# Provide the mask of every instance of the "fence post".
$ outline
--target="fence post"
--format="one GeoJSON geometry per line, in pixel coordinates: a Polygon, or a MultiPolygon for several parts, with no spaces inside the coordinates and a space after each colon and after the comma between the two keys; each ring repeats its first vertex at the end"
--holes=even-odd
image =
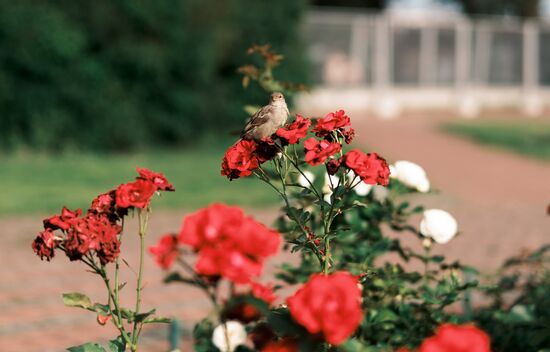
{"type": "Polygon", "coordinates": [[[543,105],[539,93],[539,32],[536,23],[532,20],[528,20],[524,22],[523,29],[523,110],[526,115],[531,116],[538,116],[542,113],[543,105]]]}

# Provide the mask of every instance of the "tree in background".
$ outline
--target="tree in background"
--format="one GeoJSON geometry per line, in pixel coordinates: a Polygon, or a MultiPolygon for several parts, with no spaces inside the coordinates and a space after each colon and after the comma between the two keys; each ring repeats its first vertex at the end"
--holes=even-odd
{"type": "MultiPolygon", "coordinates": [[[[250,101],[240,87],[240,78],[236,70],[250,44],[268,42],[289,57],[280,77],[294,76],[301,81],[308,72],[298,34],[298,27],[305,8],[305,0],[285,0],[267,3],[250,0],[230,0],[221,2],[214,0],[87,0],[83,1],[61,0],[22,0],[0,2],[0,117],[0,146],[5,149],[24,147],[54,150],[63,149],[130,150],[151,145],[182,145],[196,142],[197,136],[222,127],[241,126],[247,116],[242,110],[242,101],[250,101]]],[[[265,97],[255,97],[262,104],[265,97]]]]}

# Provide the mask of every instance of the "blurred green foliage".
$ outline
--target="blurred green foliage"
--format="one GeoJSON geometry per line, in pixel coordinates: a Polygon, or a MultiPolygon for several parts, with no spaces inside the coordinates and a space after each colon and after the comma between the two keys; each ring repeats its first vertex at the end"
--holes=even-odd
{"type": "Polygon", "coordinates": [[[447,123],[442,126],[445,131],[459,136],[467,138],[479,143],[502,149],[509,150],[524,155],[544,160],[550,160],[550,122],[543,120],[536,120],[516,119],[514,120],[486,120],[466,121],[447,123]]]}
{"type": "Polygon", "coordinates": [[[307,65],[298,34],[300,21],[306,6],[306,0],[284,0],[269,2],[249,0],[138,0],[47,0],[0,1],[0,121],[0,148],[5,149],[31,148],[41,150],[86,149],[125,151],[160,145],[190,145],[207,132],[222,133],[239,129],[246,117],[241,107],[246,103],[264,104],[267,98],[256,90],[242,90],[237,67],[248,60],[246,50],[252,43],[271,43],[276,50],[289,58],[278,72],[280,78],[301,82],[306,79],[307,65]]]}

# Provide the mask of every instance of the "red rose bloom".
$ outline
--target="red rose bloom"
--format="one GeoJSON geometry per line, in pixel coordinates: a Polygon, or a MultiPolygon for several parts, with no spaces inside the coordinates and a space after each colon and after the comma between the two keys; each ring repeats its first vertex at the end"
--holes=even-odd
{"type": "Polygon", "coordinates": [[[106,215],[97,215],[93,213],[88,213],[85,217],[78,220],[67,232],[67,236],[63,242],[63,246],[67,255],[71,261],[78,260],[90,251],[95,251],[102,264],[106,264],[115,260],[118,256],[120,252],[120,243],[118,236],[122,230],[121,226],[111,222],[106,215]]]}
{"type": "Polygon", "coordinates": [[[293,319],[303,326],[312,334],[321,334],[329,344],[337,345],[345,341],[358,327],[362,319],[361,302],[361,293],[358,281],[356,277],[347,272],[337,272],[330,275],[318,274],[312,275],[308,282],[303,286],[292,296],[287,299],[287,304],[293,319]]]}
{"type": "Polygon", "coordinates": [[[328,135],[337,129],[341,129],[345,127],[350,126],[350,118],[345,114],[344,110],[339,110],[335,112],[327,114],[325,117],[318,120],[315,127],[312,131],[319,137],[324,137],[328,135]]]}
{"type": "Polygon", "coordinates": [[[312,137],[305,142],[304,145],[306,153],[305,158],[306,162],[313,166],[320,164],[324,162],[331,156],[337,153],[341,150],[341,144],[334,142],[329,142],[325,140],[319,141],[312,137]]]}
{"type": "Polygon", "coordinates": [[[128,208],[130,207],[143,208],[147,207],[151,198],[156,190],[156,187],[151,181],[142,179],[137,179],[136,181],[121,185],[117,188],[116,193],[116,205],[121,208],[128,208]]]}
{"type": "Polygon", "coordinates": [[[47,229],[40,233],[32,243],[32,247],[34,251],[43,261],[45,257],[48,262],[53,258],[55,253],[54,250],[59,244],[59,240],[56,239],[53,232],[49,227],[47,229]]]}
{"type": "Polygon", "coordinates": [[[72,211],[65,207],[64,206],[60,215],[55,215],[47,219],[43,219],[44,227],[54,230],[59,229],[68,230],[73,222],[79,218],[82,213],[82,209],[79,209],[72,211]]]}
{"type": "Polygon", "coordinates": [[[261,140],[257,142],[255,154],[260,164],[272,159],[279,153],[279,148],[270,137],[266,137],[261,140]]]}
{"type": "Polygon", "coordinates": [[[175,260],[179,254],[178,243],[178,237],[172,234],[168,234],[161,237],[158,244],[149,248],[149,252],[154,256],[156,262],[161,268],[166,270],[170,268],[175,260]]]}
{"type": "Polygon", "coordinates": [[[355,131],[353,128],[349,128],[348,130],[342,132],[343,136],[344,134],[345,142],[346,144],[350,144],[353,140],[355,136],[355,131]]]}
{"type": "Polygon", "coordinates": [[[114,211],[115,199],[115,191],[110,191],[96,197],[92,202],[90,209],[90,211],[99,214],[103,213],[108,214],[112,213],[114,211]]]}
{"type": "Polygon", "coordinates": [[[139,178],[146,180],[148,180],[152,182],[156,188],[156,190],[165,191],[175,191],[175,190],[171,183],[169,183],[165,176],[161,173],[157,173],[145,168],[136,167],[136,170],[139,174],[139,178]]]}
{"type": "Polygon", "coordinates": [[[279,341],[276,341],[268,343],[261,351],[262,352],[297,352],[299,351],[298,346],[295,341],[295,340],[287,338],[279,341]]]}
{"type": "Polygon", "coordinates": [[[436,335],[426,339],[419,348],[419,352],[490,352],[490,338],[485,332],[472,325],[464,325],[442,324],[437,330],[436,335]]]}
{"type": "Polygon", "coordinates": [[[306,137],[309,128],[311,124],[311,120],[303,117],[298,113],[294,122],[287,126],[283,128],[279,128],[276,133],[277,136],[285,140],[290,144],[294,144],[298,143],[299,139],[306,137]]]}
{"type": "Polygon", "coordinates": [[[186,217],[179,235],[179,242],[189,245],[198,251],[199,257],[195,265],[197,273],[208,276],[222,276],[236,283],[249,283],[252,278],[260,275],[265,258],[274,255],[278,251],[281,240],[279,234],[244,214],[241,209],[220,204],[214,204],[186,217]]]}
{"type": "Polygon", "coordinates": [[[341,161],[337,159],[331,159],[326,165],[327,173],[330,175],[335,175],[338,171],[340,167],[341,163],[341,161]]]}
{"type": "Polygon", "coordinates": [[[257,146],[255,141],[251,140],[241,140],[229,148],[226,152],[222,162],[222,168],[221,175],[227,176],[230,180],[251,175],[253,170],[259,167],[259,161],[255,153],[257,146]]]}
{"type": "Polygon", "coordinates": [[[385,186],[388,185],[390,172],[389,167],[386,161],[375,153],[364,154],[360,150],[357,149],[350,151],[344,155],[343,160],[344,164],[363,180],[366,184],[377,184],[385,186]]]}

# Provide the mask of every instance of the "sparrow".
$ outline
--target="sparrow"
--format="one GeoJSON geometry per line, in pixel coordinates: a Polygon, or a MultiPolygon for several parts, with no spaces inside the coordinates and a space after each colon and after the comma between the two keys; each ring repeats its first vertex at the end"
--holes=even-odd
{"type": "Polygon", "coordinates": [[[240,135],[241,139],[258,141],[265,137],[269,137],[276,132],[278,128],[283,126],[286,122],[289,114],[289,111],[283,94],[279,92],[275,92],[271,94],[269,104],[260,109],[249,119],[240,135]]]}

